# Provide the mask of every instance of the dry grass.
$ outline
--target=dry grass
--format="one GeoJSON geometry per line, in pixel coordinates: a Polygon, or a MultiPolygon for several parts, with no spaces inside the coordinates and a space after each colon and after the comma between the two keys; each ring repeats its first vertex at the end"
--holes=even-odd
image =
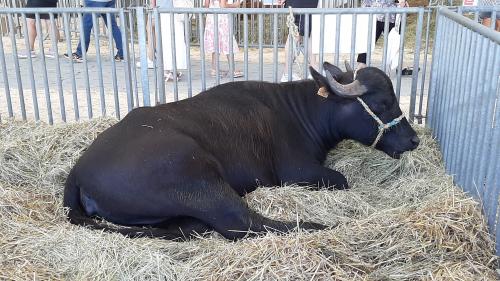
{"type": "Polygon", "coordinates": [[[155,239],[129,239],[117,234],[102,233],[71,225],[65,221],[62,205],[62,186],[66,175],[80,154],[102,130],[114,123],[114,119],[52,126],[15,122],[0,124],[0,279],[27,280],[148,280],[152,279],[165,280],[496,280],[494,246],[477,203],[454,186],[450,177],[445,175],[437,145],[426,130],[418,129],[423,143],[416,151],[405,154],[401,160],[391,159],[381,153],[352,142],[345,142],[330,154],[326,164],[341,171],[347,176],[352,187],[350,191],[312,191],[305,188],[293,186],[261,188],[247,196],[248,204],[261,213],[273,218],[309,220],[335,226],[328,230],[309,233],[301,230],[285,235],[269,234],[232,243],[215,234],[188,242],[174,242],[155,239]]]}

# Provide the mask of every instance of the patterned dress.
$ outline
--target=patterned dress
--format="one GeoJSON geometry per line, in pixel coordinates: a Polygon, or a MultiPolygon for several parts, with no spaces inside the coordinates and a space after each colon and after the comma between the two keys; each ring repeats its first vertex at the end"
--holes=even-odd
{"type": "MultiPolygon", "coordinates": [[[[394,0],[362,0],[361,6],[363,7],[382,8],[393,8],[398,6],[397,3],[396,4],[394,0]]],[[[384,21],[385,15],[383,14],[379,14],[375,17],[377,17],[377,21],[383,22],[384,21]]],[[[395,14],[389,14],[389,21],[394,24],[396,16],[395,14]]]]}
{"type": "MultiPolygon", "coordinates": [[[[239,50],[238,45],[233,34],[233,38],[230,38],[230,30],[233,26],[229,26],[229,14],[218,14],[218,37],[219,53],[226,54],[224,55],[230,54],[230,41],[228,40],[233,40],[233,53],[237,53],[239,50]]],[[[215,39],[215,35],[214,14],[207,14],[206,21],[204,37],[205,53],[216,53],[215,39]]],[[[211,0],[209,8],[219,8],[219,0],[211,0]]]]}

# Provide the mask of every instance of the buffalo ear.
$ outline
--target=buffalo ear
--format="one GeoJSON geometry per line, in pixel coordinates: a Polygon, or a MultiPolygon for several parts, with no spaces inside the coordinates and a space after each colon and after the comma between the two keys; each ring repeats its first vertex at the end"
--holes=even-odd
{"type": "Polygon", "coordinates": [[[324,62],[323,64],[323,68],[331,74],[334,79],[338,81],[342,77],[343,73],[343,71],[338,67],[327,62],[324,62]]]}
{"type": "Polygon", "coordinates": [[[311,66],[309,66],[309,70],[313,79],[319,88],[317,94],[325,98],[327,98],[329,96],[329,92],[328,90],[329,88],[327,79],[318,72],[311,66]]]}
{"type": "Polygon", "coordinates": [[[309,66],[309,69],[310,73],[318,87],[322,88],[320,87],[328,86],[328,82],[326,78],[318,72],[311,66],[309,66]]]}

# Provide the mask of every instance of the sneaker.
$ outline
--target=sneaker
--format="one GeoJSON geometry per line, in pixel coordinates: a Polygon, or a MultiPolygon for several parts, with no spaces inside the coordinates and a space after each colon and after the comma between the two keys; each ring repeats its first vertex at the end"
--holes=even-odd
{"type": "MultiPolygon", "coordinates": [[[[280,82],[287,82],[289,81],[288,76],[286,73],[282,75],[280,82]]],[[[302,79],[299,76],[294,73],[292,73],[292,77],[291,81],[296,81],[302,79]]]]}
{"type": "Polygon", "coordinates": [[[83,58],[79,55],[76,53],[72,53],[71,56],[68,54],[64,54],[64,57],[68,59],[72,59],[75,62],[79,63],[83,62],[83,58]]]}
{"type": "Polygon", "coordinates": [[[29,51],[31,52],[26,51],[24,52],[18,53],[18,58],[23,59],[29,58],[27,57],[30,56],[32,58],[36,58],[37,56],[36,52],[34,51],[29,51]]]}
{"type": "Polygon", "coordinates": [[[56,57],[56,53],[52,51],[48,51],[44,53],[45,57],[48,58],[54,58],[56,57]]]}
{"type": "MultiPolygon", "coordinates": [[[[150,69],[154,69],[154,62],[152,60],[148,59],[147,60],[147,68],[150,69]]],[[[136,62],[136,67],[139,68],[141,68],[141,62],[139,61],[136,62]]]]}
{"type": "Polygon", "coordinates": [[[124,60],[124,57],[120,55],[116,54],[118,55],[115,55],[114,59],[116,62],[120,62],[124,60]]]}
{"type": "MultiPolygon", "coordinates": [[[[169,71],[169,72],[165,74],[165,81],[173,81],[174,77],[172,72],[169,71]]],[[[180,81],[183,74],[183,73],[178,71],[176,76],[176,80],[179,81],[180,81]]]]}

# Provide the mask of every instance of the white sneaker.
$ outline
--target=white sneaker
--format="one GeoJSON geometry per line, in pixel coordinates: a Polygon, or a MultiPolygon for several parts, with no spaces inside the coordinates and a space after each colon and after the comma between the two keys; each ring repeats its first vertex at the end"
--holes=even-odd
{"type": "MultiPolygon", "coordinates": [[[[288,74],[284,73],[281,78],[280,82],[287,82],[289,81],[288,76],[288,74]]],[[[302,79],[297,75],[294,73],[292,73],[292,77],[291,81],[295,81],[300,80],[302,79]]]]}
{"type": "Polygon", "coordinates": [[[56,56],[55,52],[51,51],[48,51],[44,53],[45,57],[48,58],[55,58],[56,56]]]}
{"type": "MultiPolygon", "coordinates": [[[[154,62],[148,58],[147,61],[147,68],[150,69],[154,69],[154,62]]],[[[136,67],[139,68],[141,67],[141,64],[140,59],[137,63],[136,61],[136,67]]]]}
{"type": "Polygon", "coordinates": [[[31,52],[26,51],[24,52],[18,53],[18,58],[23,59],[24,59],[28,58],[28,54],[31,58],[36,58],[37,56],[36,52],[35,51],[31,51],[31,52]]]}

